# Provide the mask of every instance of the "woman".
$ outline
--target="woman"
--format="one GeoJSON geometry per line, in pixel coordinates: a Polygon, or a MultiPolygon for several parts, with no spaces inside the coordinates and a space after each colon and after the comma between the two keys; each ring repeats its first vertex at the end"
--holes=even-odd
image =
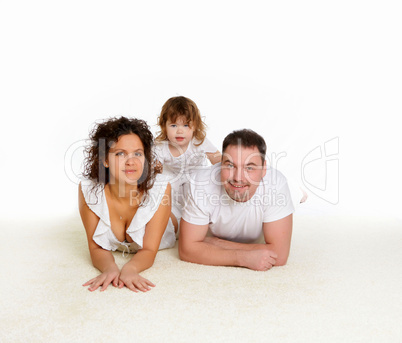
{"type": "Polygon", "coordinates": [[[158,249],[171,248],[175,243],[175,229],[171,218],[171,186],[161,175],[156,175],[153,166],[154,157],[152,153],[153,137],[145,121],[122,117],[110,119],[96,126],[90,134],[91,146],[87,147],[84,174],[85,180],[79,185],[79,210],[86,231],[91,259],[94,266],[102,273],[85,284],[91,292],[101,287],[102,292],[110,285],[121,288],[125,286],[134,291],[148,291],[154,284],[138,274],[144,270],[152,266],[158,249]],[[120,270],[116,264],[112,252],[118,249],[136,253],[120,270]]]}

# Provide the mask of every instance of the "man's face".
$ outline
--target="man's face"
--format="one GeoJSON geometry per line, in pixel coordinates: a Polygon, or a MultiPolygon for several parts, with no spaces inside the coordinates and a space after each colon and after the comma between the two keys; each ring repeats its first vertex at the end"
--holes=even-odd
{"type": "Polygon", "coordinates": [[[222,157],[221,180],[227,194],[235,201],[242,202],[248,201],[255,194],[260,182],[266,173],[266,162],[263,163],[261,155],[257,147],[244,147],[240,145],[229,145],[225,150],[222,157]]]}

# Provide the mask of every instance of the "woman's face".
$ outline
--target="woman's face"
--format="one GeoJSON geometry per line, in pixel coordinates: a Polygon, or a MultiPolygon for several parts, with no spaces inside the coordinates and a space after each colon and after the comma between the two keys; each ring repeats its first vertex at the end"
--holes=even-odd
{"type": "Polygon", "coordinates": [[[111,145],[107,159],[110,175],[110,183],[119,183],[124,182],[132,185],[136,185],[143,172],[145,160],[144,147],[140,138],[135,134],[127,134],[119,137],[117,141],[111,145]]]}

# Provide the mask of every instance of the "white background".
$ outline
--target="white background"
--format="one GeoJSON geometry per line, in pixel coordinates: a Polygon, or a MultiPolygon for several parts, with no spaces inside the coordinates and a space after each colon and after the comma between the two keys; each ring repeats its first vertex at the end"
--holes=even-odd
{"type": "MultiPolygon", "coordinates": [[[[338,195],[332,186],[338,182],[334,167],[339,162],[339,201],[335,205],[311,193],[305,208],[315,213],[397,216],[401,217],[401,139],[399,119],[402,108],[402,53],[401,48],[402,14],[397,1],[209,1],[140,1],[1,1],[0,6],[0,24],[1,202],[1,218],[46,218],[76,214],[77,188],[71,171],[78,172],[80,160],[79,148],[73,156],[67,155],[86,138],[94,122],[112,116],[135,116],[146,120],[156,133],[156,119],[164,102],[171,96],[184,95],[196,101],[208,126],[208,138],[219,147],[226,134],[235,129],[252,128],[266,138],[269,153],[287,153],[276,165],[290,179],[303,185],[301,175],[303,159],[314,149],[335,138],[339,140],[339,154],[328,165],[327,191],[320,193],[334,200],[338,195]]],[[[307,179],[316,186],[325,186],[325,159],[305,168],[307,179]]]]}

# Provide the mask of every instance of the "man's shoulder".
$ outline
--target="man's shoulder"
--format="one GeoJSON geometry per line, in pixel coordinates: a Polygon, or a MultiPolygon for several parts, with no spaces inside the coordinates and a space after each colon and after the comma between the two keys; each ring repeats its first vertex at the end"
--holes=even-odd
{"type": "Polygon", "coordinates": [[[273,187],[278,188],[282,187],[283,185],[287,183],[287,180],[283,173],[276,169],[272,167],[268,167],[270,168],[267,168],[266,175],[264,176],[262,181],[264,185],[273,187]]]}
{"type": "Polygon", "coordinates": [[[221,164],[219,163],[211,166],[201,166],[198,168],[194,170],[193,176],[193,180],[197,182],[202,182],[203,184],[207,184],[211,183],[214,184],[218,184],[220,181],[221,164]]]}
{"type": "Polygon", "coordinates": [[[184,189],[186,202],[183,209],[183,219],[190,224],[203,225],[210,223],[210,217],[214,210],[214,202],[210,201],[217,198],[221,189],[220,182],[220,168],[216,166],[210,166],[206,167],[198,167],[190,173],[188,183],[185,184],[184,189]]]}
{"type": "Polygon", "coordinates": [[[213,194],[219,194],[221,190],[220,171],[220,164],[218,165],[208,166],[197,168],[191,175],[188,184],[188,188],[191,194],[195,198],[199,198],[201,194],[208,197],[213,194]]]}

